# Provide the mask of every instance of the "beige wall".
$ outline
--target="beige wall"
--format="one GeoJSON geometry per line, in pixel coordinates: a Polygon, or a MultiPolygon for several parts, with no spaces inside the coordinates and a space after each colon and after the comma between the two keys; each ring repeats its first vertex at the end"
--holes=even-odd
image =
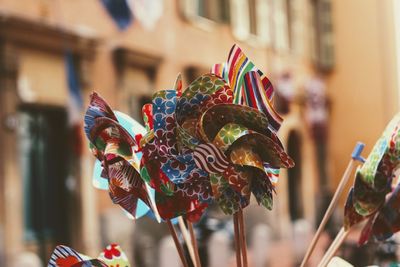
{"type": "Polygon", "coordinates": [[[327,77],[329,93],[333,103],[331,116],[330,135],[330,144],[331,168],[333,177],[332,182],[332,189],[336,186],[345,169],[356,141],[366,142],[366,146],[363,155],[367,156],[375,142],[382,132],[386,124],[398,110],[399,104],[399,99],[397,87],[396,54],[394,43],[394,26],[392,1],[386,0],[355,0],[347,1],[335,0],[333,4],[333,16],[335,51],[335,67],[332,73],[327,77]]]}

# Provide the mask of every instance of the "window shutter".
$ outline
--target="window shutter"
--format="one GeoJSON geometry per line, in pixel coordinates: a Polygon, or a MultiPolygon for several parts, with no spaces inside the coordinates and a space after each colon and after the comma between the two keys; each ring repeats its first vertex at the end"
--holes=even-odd
{"type": "Polygon", "coordinates": [[[331,6],[331,0],[321,0],[319,7],[319,13],[318,17],[319,27],[319,64],[322,69],[327,70],[332,69],[334,62],[334,53],[333,34],[332,29],[331,6]]]}

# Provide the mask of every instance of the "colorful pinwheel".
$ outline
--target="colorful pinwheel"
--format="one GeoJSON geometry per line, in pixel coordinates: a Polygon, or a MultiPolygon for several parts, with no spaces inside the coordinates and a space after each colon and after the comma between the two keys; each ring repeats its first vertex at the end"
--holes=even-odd
{"type": "Polygon", "coordinates": [[[81,254],[70,248],[66,246],[62,245],[57,246],[53,252],[48,263],[48,267],[73,267],[86,266],[109,267],[113,267],[117,266],[122,267],[129,267],[130,265],[128,260],[125,254],[122,250],[119,245],[115,244],[111,244],[104,249],[102,253],[96,258],[91,258],[85,255],[81,254]]]}
{"type": "MultiPolygon", "coordinates": [[[[362,201],[354,201],[354,206],[358,214],[365,217],[370,217],[360,237],[359,243],[364,244],[372,237],[382,241],[388,238],[400,230],[400,215],[399,211],[400,203],[400,185],[396,176],[396,172],[400,166],[400,115],[397,115],[390,124],[384,134],[386,142],[381,140],[377,145],[380,149],[378,153],[374,153],[376,156],[375,160],[378,164],[376,171],[372,164],[367,165],[368,171],[364,177],[370,178],[373,177],[373,179],[362,179],[367,181],[367,185],[373,184],[373,192],[369,192],[368,188],[361,187],[359,195],[362,201]]],[[[354,197],[358,196],[355,191],[354,197]]]]}
{"type": "Polygon", "coordinates": [[[195,80],[182,94],[177,101],[177,90],[160,91],[153,96],[152,115],[148,116],[150,108],[146,107],[146,119],[151,121],[154,128],[152,133],[145,137],[142,147],[143,153],[143,164],[142,175],[153,181],[153,186],[165,195],[171,195],[178,194],[185,198],[197,199],[203,202],[209,201],[211,196],[210,188],[215,198],[225,213],[232,214],[249,203],[250,192],[253,192],[257,200],[265,206],[271,208],[273,187],[264,164],[277,168],[293,166],[293,162],[283,150],[282,146],[275,134],[268,129],[268,117],[256,109],[245,106],[233,104],[232,89],[220,78],[211,74],[206,74],[195,80]]]}
{"type": "MultiPolygon", "coordinates": [[[[392,183],[395,176],[395,172],[400,162],[400,138],[400,114],[394,117],[385,130],[382,136],[375,145],[363,166],[357,170],[354,186],[350,192],[345,209],[345,220],[344,225],[347,230],[354,225],[368,217],[369,221],[366,227],[370,226],[374,220],[377,214],[381,212],[388,194],[392,192],[393,187],[392,183]]],[[[364,243],[369,239],[369,231],[365,230],[359,242],[364,243]]],[[[392,201],[388,201],[386,205],[391,205],[392,201]]]]}
{"type": "MultiPolygon", "coordinates": [[[[274,187],[281,167],[290,168],[295,164],[284,151],[283,147],[275,134],[283,120],[272,107],[273,88],[266,76],[262,74],[237,46],[233,46],[228,61],[223,71],[202,75],[194,81],[182,92],[181,80],[178,78],[174,89],[161,91],[154,94],[151,104],[145,105],[143,109],[144,120],[149,132],[140,142],[143,153],[141,164],[141,175],[156,191],[156,201],[161,217],[167,220],[184,214],[189,219],[198,218],[212,197],[226,214],[235,215],[235,234],[244,248],[243,218],[242,209],[250,203],[250,196],[252,192],[259,203],[271,210],[274,187]]],[[[246,249],[239,248],[243,254],[243,261],[247,263],[246,249]]]]}
{"type": "MultiPolygon", "coordinates": [[[[177,79],[174,89],[159,91],[154,94],[152,103],[143,106],[143,118],[146,124],[147,132],[140,140],[119,122],[125,118],[119,118],[98,94],[92,94],[90,104],[85,117],[85,132],[91,144],[93,153],[100,162],[103,169],[101,176],[106,178],[112,201],[137,218],[137,206],[139,200],[150,207],[171,225],[170,219],[183,215],[189,220],[196,221],[210,202],[215,200],[226,214],[234,214],[237,222],[241,216],[241,232],[243,232],[243,218],[242,209],[249,204],[251,192],[259,203],[270,210],[272,206],[274,188],[277,182],[280,168],[291,168],[295,164],[285,152],[277,136],[277,132],[283,120],[275,111],[272,105],[273,87],[268,79],[244,54],[236,44],[230,52],[227,63],[215,65],[211,73],[202,75],[194,81],[183,91],[181,77],[177,79]],[[154,188],[156,207],[152,201],[148,186],[154,188]],[[143,155],[139,166],[135,151],[142,151],[143,155]]],[[[182,262],[186,262],[181,254],[182,262]]]]}
{"type": "MultiPolygon", "coordinates": [[[[100,176],[107,179],[110,195],[114,203],[119,205],[135,218],[142,216],[147,212],[150,207],[158,221],[160,221],[158,209],[152,199],[152,191],[142,179],[138,171],[139,163],[136,155],[141,156],[140,148],[136,145],[136,140],[140,141],[140,137],[133,132],[133,128],[138,128],[138,124],[127,115],[117,112],[117,117],[112,111],[105,101],[94,92],[91,96],[91,101],[85,117],[85,129],[92,146],[92,152],[101,163],[103,170],[100,174],[100,176]],[[140,208],[138,211],[138,203],[140,208]]],[[[174,228],[169,220],[168,223],[179,253],[183,262],[186,262],[183,255],[183,250],[179,245],[174,228]]]]}
{"type": "MultiPolygon", "coordinates": [[[[272,104],[274,93],[274,89],[269,79],[249,59],[237,45],[234,45],[229,54],[227,62],[222,64],[215,64],[212,69],[211,72],[224,79],[232,89],[233,93],[233,103],[251,107],[257,109],[265,115],[268,121],[267,129],[271,132],[265,132],[266,136],[273,139],[276,146],[269,151],[277,152],[282,155],[284,161],[286,161],[285,167],[293,167],[293,161],[283,153],[283,147],[276,135],[283,120],[275,110],[272,104]]],[[[270,162],[264,162],[264,167],[265,171],[274,187],[277,183],[279,174],[279,166],[273,167],[270,162]]],[[[265,203],[264,206],[270,206],[271,204],[265,203]]],[[[264,199],[269,201],[270,197],[264,199]]]]}
{"type": "Polygon", "coordinates": [[[160,91],[154,94],[152,104],[145,106],[143,110],[144,120],[150,132],[141,140],[141,147],[143,154],[141,174],[156,190],[156,200],[158,209],[163,219],[170,219],[182,215],[195,219],[199,217],[199,213],[207,206],[207,202],[211,201],[211,192],[208,180],[203,178],[208,174],[195,167],[193,156],[189,153],[178,153],[176,115],[176,101],[179,90],[174,90],[168,90],[160,91]]]}
{"type": "MultiPolygon", "coordinates": [[[[236,258],[237,265],[241,267],[241,260],[247,267],[247,256],[242,209],[249,204],[250,196],[252,192],[257,201],[268,209],[272,208],[273,192],[281,167],[293,167],[294,163],[284,151],[282,145],[276,135],[283,120],[275,111],[271,103],[273,95],[273,88],[267,77],[249,60],[238,46],[234,45],[225,64],[215,64],[211,72],[224,83],[225,95],[224,101],[220,103],[209,101],[210,105],[205,104],[211,98],[199,88],[206,87],[209,77],[201,77],[192,84],[183,94],[177,105],[178,138],[182,140],[183,148],[191,149],[195,157],[195,165],[208,173],[212,187],[214,198],[225,214],[234,214],[236,258]]],[[[210,95],[214,93],[211,89],[210,95]]]]}
{"type": "Polygon", "coordinates": [[[145,184],[142,180],[138,171],[138,161],[135,155],[134,151],[137,147],[136,141],[120,124],[114,113],[104,100],[97,94],[97,93],[93,93],[90,98],[90,103],[85,116],[85,131],[88,138],[94,155],[102,164],[104,171],[101,176],[108,179],[109,192],[112,200],[115,204],[118,204],[135,218],[138,200],[142,200],[145,204],[151,207],[151,200],[145,184]]]}
{"type": "MultiPolygon", "coordinates": [[[[118,111],[114,111],[114,113],[122,127],[133,137],[137,140],[141,138],[147,132],[145,128],[140,124],[136,121],[127,115],[123,113],[118,111]]],[[[100,161],[96,159],[94,166],[92,181],[95,188],[103,190],[109,190],[109,186],[107,177],[100,161]],[[102,174],[106,176],[102,178],[102,174]]],[[[149,213],[151,209],[143,202],[139,198],[134,218],[137,219],[149,213]]],[[[148,190],[150,198],[154,201],[154,189],[149,187],[148,190]]],[[[138,160],[140,160],[142,156],[142,152],[139,150],[135,150],[135,154],[138,160]]],[[[126,213],[129,218],[133,218],[130,213],[126,213]]],[[[137,167],[141,162],[136,162],[137,167]]],[[[156,214],[155,218],[156,217],[158,219],[156,214]]]]}
{"type": "Polygon", "coordinates": [[[353,226],[367,219],[369,219],[363,230],[359,240],[359,244],[365,244],[372,237],[382,240],[391,235],[398,229],[397,211],[391,210],[399,205],[397,201],[399,197],[399,190],[394,182],[395,173],[400,163],[400,114],[397,114],[389,123],[381,137],[377,142],[363,165],[357,169],[354,185],[350,191],[346,202],[344,216],[344,226],[338,234],[319,265],[324,267],[337,250],[348,234],[353,226]]]}

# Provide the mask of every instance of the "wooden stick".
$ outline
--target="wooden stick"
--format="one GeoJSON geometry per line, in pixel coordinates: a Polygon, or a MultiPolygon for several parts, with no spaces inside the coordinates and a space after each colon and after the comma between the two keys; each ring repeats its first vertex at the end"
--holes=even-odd
{"type": "Polygon", "coordinates": [[[331,201],[327,210],[324,215],[322,220],[314,236],[310,245],[309,246],[300,266],[301,267],[305,267],[307,262],[311,256],[313,251],[314,251],[316,244],[322,232],[333,212],[346,185],[349,179],[353,169],[354,168],[356,164],[356,160],[355,159],[351,159],[345,171],[339,184],[331,201]]]}
{"type": "Polygon", "coordinates": [[[161,217],[159,213],[157,207],[155,202],[154,204],[154,201],[151,196],[150,189],[149,185],[146,183],[145,185],[146,191],[148,195],[151,208],[153,212],[153,214],[154,214],[157,221],[158,222],[160,223],[161,221],[161,217]]]}
{"type": "Polygon", "coordinates": [[[194,250],[196,263],[197,266],[201,267],[201,262],[199,254],[198,246],[195,234],[193,227],[193,225],[190,221],[186,220],[188,227],[191,238],[192,244],[194,250]]]}
{"type": "Polygon", "coordinates": [[[196,264],[194,248],[193,247],[189,233],[184,222],[183,218],[181,216],[179,217],[178,218],[178,224],[184,239],[188,249],[190,257],[195,267],[200,267],[200,266],[196,264]]]}
{"type": "Polygon", "coordinates": [[[327,266],[329,262],[336,252],[347,236],[349,234],[350,230],[345,231],[344,227],[342,227],[329,248],[325,253],[321,261],[318,266],[319,267],[323,267],[327,266]]]}
{"type": "Polygon", "coordinates": [[[172,236],[177,250],[182,263],[183,267],[188,267],[188,264],[184,254],[183,248],[181,246],[178,237],[174,228],[174,227],[169,219],[166,221],[170,232],[172,236]]]}
{"type": "Polygon", "coordinates": [[[239,231],[241,247],[242,256],[243,260],[243,265],[244,267],[248,267],[247,250],[246,238],[244,220],[243,211],[241,208],[238,212],[238,215],[239,229],[240,227],[239,231]]]}
{"type": "Polygon", "coordinates": [[[239,234],[238,216],[238,215],[236,212],[233,216],[234,226],[234,235],[235,241],[236,259],[237,267],[242,267],[241,256],[241,250],[239,234]]]}

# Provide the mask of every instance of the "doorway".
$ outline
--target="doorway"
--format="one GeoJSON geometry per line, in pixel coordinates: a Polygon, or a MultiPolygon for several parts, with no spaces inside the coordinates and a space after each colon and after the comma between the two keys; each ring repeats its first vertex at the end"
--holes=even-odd
{"type": "Polygon", "coordinates": [[[36,247],[41,258],[46,262],[49,256],[48,248],[60,243],[65,244],[70,244],[69,226],[70,218],[70,193],[67,188],[71,150],[67,113],[65,108],[40,105],[22,105],[19,110],[19,127],[18,132],[20,156],[20,163],[23,182],[24,226],[24,236],[26,243],[36,247]]]}
{"type": "Polygon", "coordinates": [[[303,199],[302,192],[302,160],[301,156],[302,146],[302,140],[300,135],[297,131],[293,130],[289,132],[288,143],[287,149],[289,156],[293,159],[296,164],[293,168],[288,169],[288,185],[289,205],[289,209],[291,220],[294,221],[300,219],[304,217],[303,199]]]}

